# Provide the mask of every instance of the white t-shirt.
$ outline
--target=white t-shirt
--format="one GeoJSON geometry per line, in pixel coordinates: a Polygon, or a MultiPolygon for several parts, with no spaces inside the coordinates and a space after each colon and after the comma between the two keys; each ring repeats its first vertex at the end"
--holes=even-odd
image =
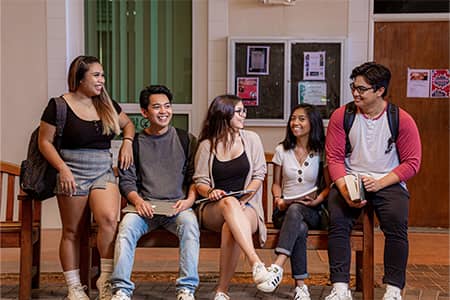
{"type": "Polygon", "coordinates": [[[320,155],[316,152],[310,152],[301,166],[296,158],[293,149],[288,150],[284,150],[283,145],[279,144],[275,149],[275,153],[273,157],[272,162],[282,167],[282,193],[284,197],[292,197],[311,190],[316,184],[318,173],[319,175],[320,155]]]}
{"type": "Polygon", "coordinates": [[[349,133],[349,139],[353,149],[351,155],[345,159],[346,170],[348,174],[359,174],[369,176],[378,179],[386,175],[399,165],[397,150],[395,144],[392,145],[392,150],[386,154],[387,142],[391,135],[387,118],[387,113],[385,112],[377,119],[369,119],[360,114],[356,114],[354,122],[349,133]]]}

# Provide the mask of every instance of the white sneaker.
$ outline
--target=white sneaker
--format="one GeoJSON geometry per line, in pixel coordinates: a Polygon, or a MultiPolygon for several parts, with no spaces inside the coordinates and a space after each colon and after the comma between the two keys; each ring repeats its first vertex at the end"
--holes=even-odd
{"type": "Polygon", "coordinates": [[[68,289],[68,296],[65,298],[68,300],[89,300],[89,298],[87,294],[85,292],[86,286],[82,286],[81,284],[76,284],[78,285],[69,286],[68,289]]]}
{"type": "Polygon", "coordinates": [[[402,298],[401,293],[390,290],[387,290],[384,295],[383,298],[383,300],[402,300],[402,298]]]}
{"type": "Polygon", "coordinates": [[[258,289],[263,292],[270,293],[274,291],[277,288],[281,281],[283,277],[283,268],[275,264],[273,264],[267,269],[270,274],[270,275],[269,279],[257,285],[257,289],[258,289]]]}
{"type": "Polygon", "coordinates": [[[264,265],[263,263],[255,263],[252,268],[252,271],[253,279],[256,284],[259,284],[263,282],[268,280],[271,276],[271,275],[264,265]]]}
{"type": "Polygon", "coordinates": [[[348,288],[345,292],[341,293],[338,293],[336,289],[334,287],[331,292],[325,299],[326,300],[352,300],[352,298],[350,290],[348,288]]]}
{"type": "Polygon", "coordinates": [[[194,294],[188,290],[186,289],[182,289],[177,292],[176,300],[195,300],[194,294]]]}
{"type": "Polygon", "coordinates": [[[302,285],[304,286],[297,286],[295,289],[295,291],[294,300],[311,300],[310,295],[308,289],[306,285],[302,285]]]}
{"type": "Polygon", "coordinates": [[[99,278],[96,283],[96,284],[98,291],[98,295],[97,299],[100,300],[111,300],[112,296],[111,284],[109,280],[102,280],[99,278]]]}
{"type": "Polygon", "coordinates": [[[119,290],[115,292],[111,299],[112,300],[131,300],[131,297],[126,294],[121,290],[119,290]]]}
{"type": "Polygon", "coordinates": [[[215,295],[214,300],[230,300],[230,297],[226,294],[222,292],[217,292],[215,295]]]}

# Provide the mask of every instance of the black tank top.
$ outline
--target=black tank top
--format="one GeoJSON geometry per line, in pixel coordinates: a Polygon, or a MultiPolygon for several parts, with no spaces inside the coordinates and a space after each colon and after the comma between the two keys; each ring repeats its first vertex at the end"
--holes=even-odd
{"type": "Polygon", "coordinates": [[[215,188],[221,189],[227,192],[232,191],[238,191],[244,189],[245,181],[247,177],[248,173],[250,169],[250,165],[245,150],[240,156],[234,159],[227,161],[220,161],[215,157],[214,157],[212,169],[212,173],[214,180],[215,188]]]}

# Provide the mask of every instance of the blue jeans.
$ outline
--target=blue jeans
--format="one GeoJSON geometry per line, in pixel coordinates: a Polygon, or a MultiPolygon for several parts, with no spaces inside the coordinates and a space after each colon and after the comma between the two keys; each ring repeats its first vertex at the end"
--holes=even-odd
{"type": "MultiPolygon", "coordinates": [[[[368,205],[372,205],[380,224],[380,228],[384,234],[385,238],[384,257],[384,272],[383,283],[393,285],[401,289],[405,286],[406,270],[408,255],[408,223],[409,201],[409,193],[399,184],[395,184],[375,192],[365,194],[368,201],[368,205]]],[[[328,249],[330,269],[330,278],[332,283],[340,282],[344,282],[348,283],[350,279],[350,267],[351,257],[350,234],[355,223],[361,213],[361,209],[353,208],[349,207],[335,186],[330,191],[328,198],[328,204],[330,215],[330,223],[328,239],[328,249]]]]}
{"type": "Polygon", "coordinates": [[[135,287],[131,280],[131,276],[137,242],[141,236],[161,226],[172,233],[178,236],[180,241],[179,264],[179,277],[176,281],[176,290],[186,289],[194,293],[199,283],[198,269],[199,247],[199,238],[200,236],[198,223],[195,214],[192,209],[188,209],[175,216],[171,217],[156,215],[151,219],[142,217],[135,213],[130,213],[126,214],[120,224],[118,234],[115,245],[114,262],[114,270],[111,279],[112,289],[115,293],[118,289],[131,296],[135,287]]]}
{"type": "Polygon", "coordinates": [[[307,244],[308,228],[315,229],[320,227],[320,217],[318,209],[308,207],[302,204],[296,203],[292,203],[286,211],[280,211],[276,208],[272,217],[275,228],[281,228],[280,230],[278,243],[275,249],[275,254],[283,254],[290,257],[291,262],[292,276],[293,278],[298,280],[308,278],[307,267],[307,244]]]}

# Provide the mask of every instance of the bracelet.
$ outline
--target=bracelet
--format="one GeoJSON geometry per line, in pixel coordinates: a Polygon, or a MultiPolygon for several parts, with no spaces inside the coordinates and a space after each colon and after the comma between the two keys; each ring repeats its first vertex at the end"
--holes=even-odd
{"type": "Polygon", "coordinates": [[[123,140],[128,140],[132,142],[133,142],[134,139],[130,137],[123,137],[123,140]]]}

